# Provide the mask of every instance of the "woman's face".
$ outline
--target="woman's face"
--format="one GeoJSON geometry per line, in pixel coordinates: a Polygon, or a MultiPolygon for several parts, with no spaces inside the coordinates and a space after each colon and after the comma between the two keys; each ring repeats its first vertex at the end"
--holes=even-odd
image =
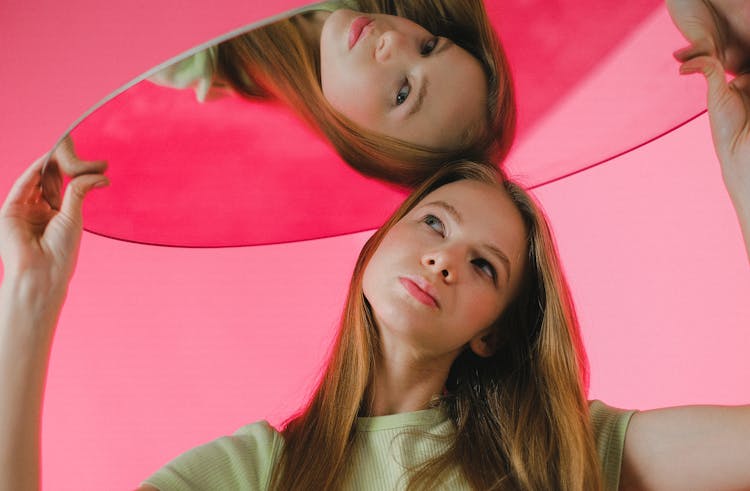
{"type": "Polygon", "coordinates": [[[467,344],[478,354],[485,356],[492,352],[481,352],[481,339],[491,332],[489,328],[499,316],[518,288],[525,264],[526,250],[526,230],[520,214],[504,190],[476,181],[463,180],[446,185],[432,192],[391,229],[387,233],[366,267],[363,278],[363,291],[372,309],[385,348],[396,342],[425,358],[453,360],[467,344]]]}
{"type": "Polygon", "coordinates": [[[457,148],[466,144],[474,133],[486,126],[487,102],[487,81],[480,62],[466,51],[445,38],[438,38],[417,24],[405,18],[387,15],[364,14],[341,8],[331,14],[325,22],[321,36],[321,75],[322,91],[332,107],[366,129],[409,142],[434,148],[457,148]]]}

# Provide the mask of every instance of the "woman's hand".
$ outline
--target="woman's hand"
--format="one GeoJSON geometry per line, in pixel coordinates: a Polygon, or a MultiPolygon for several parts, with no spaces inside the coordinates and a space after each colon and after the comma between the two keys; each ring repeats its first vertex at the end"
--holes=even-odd
{"type": "Polygon", "coordinates": [[[15,183],[0,211],[0,254],[4,267],[3,281],[0,285],[0,477],[0,491],[39,491],[41,409],[48,362],[55,325],[75,266],[82,229],[81,207],[84,196],[93,188],[107,184],[109,180],[101,174],[107,165],[103,162],[82,162],[66,146],[54,156],[44,173],[42,169],[45,156],[33,163],[15,183]],[[61,170],[72,177],[63,199],[59,200],[62,181],[61,170]]]}
{"type": "Polygon", "coordinates": [[[105,161],[87,162],[72,158],[68,148],[63,144],[49,162],[43,174],[42,169],[45,156],[34,162],[14,184],[0,211],[0,254],[5,270],[5,282],[23,278],[24,285],[59,293],[63,296],[75,266],[82,229],[81,209],[84,196],[93,188],[107,185],[109,181],[102,173],[106,168],[105,161]],[[62,172],[72,177],[66,190],[64,199],[60,199],[62,184],[62,172]]]}
{"type": "Polygon", "coordinates": [[[703,73],[707,81],[708,87],[707,104],[715,149],[720,161],[726,185],[733,197],[741,198],[744,194],[746,199],[750,199],[750,165],[750,74],[740,75],[727,82],[723,66],[715,57],[701,56],[683,63],[679,69],[682,74],[703,73]]]}
{"type": "Polygon", "coordinates": [[[750,259],[750,74],[739,75],[728,83],[724,69],[718,59],[708,56],[699,56],[683,63],[679,70],[684,74],[700,72],[706,77],[708,85],[707,105],[715,149],[720,162],[724,181],[737,213],[745,240],[746,248],[750,259]]]}
{"type": "Polygon", "coordinates": [[[728,72],[735,74],[750,72],[750,3],[745,0],[667,0],[667,6],[675,24],[691,45],[674,53],[679,62],[685,62],[697,56],[712,56],[717,58],[728,72]]]}
{"type": "MultiPolygon", "coordinates": [[[[634,415],[627,429],[622,465],[620,489],[750,489],[750,467],[747,462],[750,451],[750,405],[736,407],[686,406],[643,411],[634,415]]],[[[673,19],[693,46],[674,54],[681,63],[680,72],[684,74],[703,72],[708,84],[707,104],[714,146],[719,159],[725,184],[736,210],[745,240],[747,254],[750,259],[750,74],[742,74],[727,82],[725,67],[736,73],[747,67],[748,50],[744,52],[745,61],[738,64],[739,57],[727,54],[728,44],[719,37],[727,34],[723,27],[712,21],[711,2],[698,0],[667,0],[673,19]],[[723,66],[721,59],[730,64],[723,66]]],[[[746,0],[713,0],[713,5],[723,7],[725,16],[728,7],[750,6],[746,0]]],[[[750,22],[743,27],[750,29],[750,22]]]]}

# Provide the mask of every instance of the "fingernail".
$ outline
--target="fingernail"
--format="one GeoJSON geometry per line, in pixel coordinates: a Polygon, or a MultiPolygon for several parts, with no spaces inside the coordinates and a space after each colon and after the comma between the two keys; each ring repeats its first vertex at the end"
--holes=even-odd
{"type": "Polygon", "coordinates": [[[682,48],[675,50],[672,54],[674,58],[680,59],[684,58],[694,50],[693,46],[689,46],[687,47],[682,48]]]}
{"type": "Polygon", "coordinates": [[[680,74],[690,74],[695,73],[700,70],[699,69],[693,66],[687,66],[685,64],[680,65],[679,70],[680,74]]]}
{"type": "Polygon", "coordinates": [[[95,183],[93,187],[96,188],[101,188],[106,187],[110,184],[109,180],[103,180],[96,183],[95,183]]]}

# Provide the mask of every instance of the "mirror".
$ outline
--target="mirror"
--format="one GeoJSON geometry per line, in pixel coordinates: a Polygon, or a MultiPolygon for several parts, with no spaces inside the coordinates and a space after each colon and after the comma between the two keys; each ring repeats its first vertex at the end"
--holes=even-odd
{"type": "MultiPolygon", "coordinates": [[[[153,244],[208,247],[264,244],[325,237],[374,228],[403,199],[404,189],[364,177],[345,164],[328,142],[280,102],[251,101],[230,92],[219,99],[198,102],[194,90],[167,88],[147,80],[170,65],[166,64],[146,73],[81,120],[69,134],[80,159],[107,159],[113,184],[110,191],[92,196],[85,211],[88,230],[113,238],[153,244]]],[[[531,187],[583,170],[635,147],[674,128],[702,111],[704,90],[700,79],[680,78],[669,53],[683,44],[659,0],[642,0],[609,6],[594,0],[563,0],[541,7],[523,0],[486,0],[485,7],[507,53],[515,83],[519,116],[516,143],[505,164],[510,173],[531,187]]],[[[174,64],[229,38],[225,35],[215,43],[200,46],[173,60],[174,64]]],[[[269,21],[289,16],[283,13],[269,21]]]]}

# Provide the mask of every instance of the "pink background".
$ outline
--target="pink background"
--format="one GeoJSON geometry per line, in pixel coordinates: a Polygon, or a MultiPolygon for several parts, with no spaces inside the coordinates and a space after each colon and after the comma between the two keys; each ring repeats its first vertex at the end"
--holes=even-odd
{"type": "MultiPolygon", "coordinates": [[[[263,417],[277,424],[301,404],[315,379],[338,319],[348,277],[358,250],[367,232],[334,238],[272,246],[208,250],[153,247],[119,242],[85,233],[78,268],[58,329],[51,362],[44,416],[43,474],[45,489],[129,489],[178,453],[263,417]]],[[[592,368],[591,397],[625,407],[647,408],[690,403],[748,403],[750,288],[748,263],[731,206],[723,189],[705,115],[667,136],[598,167],[536,190],[550,217],[578,307],[592,368]]],[[[13,180],[30,161],[50,148],[72,121],[109,92],[154,65],[192,46],[296,2],[221,1],[213,4],[160,1],[131,2],[121,8],[90,0],[4,5],[0,25],[0,156],[0,189],[4,195],[13,180]]],[[[540,145],[547,149],[563,143],[545,139],[519,143],[519,149],[540,145]]],[[[603,130],[594,143],[613,135],[603,130]]],[[[586,141],[571,128],[570,138],[586,141]]]]}

